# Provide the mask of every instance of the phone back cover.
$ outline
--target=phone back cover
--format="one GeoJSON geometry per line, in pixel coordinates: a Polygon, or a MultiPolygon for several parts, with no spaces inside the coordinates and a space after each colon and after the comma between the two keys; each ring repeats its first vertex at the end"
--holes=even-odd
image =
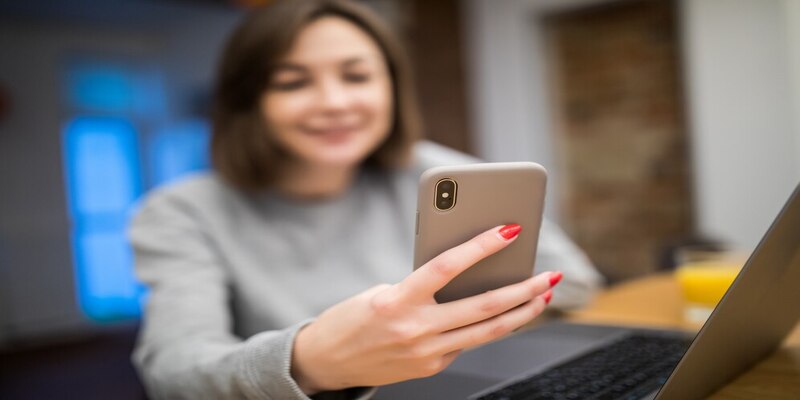
{"type": "Polygon", "coordinates": [[[538,164],[529,162],[491,163],[432,168],[422,175],[419,189],[417,230],[415,249],[414,269],[418,268],[441,253],[466,241],[478,234],[495,226],[513,223],[522,224],[522,230],[518,238],[506,248],[469,268],[436,294],[437,301],[445,302],[481,293],[527,279],[532,275],[543,211],[546,182],[546,170],[538,164]],[[457,182],[457,195],[454,208],[441,212],[434,206],[436,183],[445,178],[451,178],[457,182]]]}

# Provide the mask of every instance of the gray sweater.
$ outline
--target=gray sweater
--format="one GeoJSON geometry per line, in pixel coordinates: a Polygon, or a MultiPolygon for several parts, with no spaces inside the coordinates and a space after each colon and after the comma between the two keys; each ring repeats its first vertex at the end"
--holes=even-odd
{"type": "MultiPolygon", "coordinates": [[[[332,200],[292,202],[271,191],[248,195],[232,189],[213,174],[197,175],[148,195],[129,230],[135,254],[137,276],[150,289],[142,328],[133,359],[152,398],[192,398],[308,399],[289,375],[292,349],[295,333],[324,309],[377,284],[398,282],[411,272],[418,175],[428,167],[477,161],[460,153],[424,141],[416,146],[413,167],[389,172],[364,169],[346,193],[332,200]]],[[[553,307],[571,307],[584,303],[601,280],[585,257],[556,226],[545,221],[541,231],[536,270],[563,270],[565,278],[554,294],[553,307]]],[[[354,390],[323,394],[321,398],[353,398],[364,394],[364,390],[354,390]]]]}

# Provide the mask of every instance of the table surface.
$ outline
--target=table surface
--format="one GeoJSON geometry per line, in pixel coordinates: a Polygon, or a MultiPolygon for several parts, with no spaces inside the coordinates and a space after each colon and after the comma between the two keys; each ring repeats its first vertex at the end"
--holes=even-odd
{"type": "MultiPolygon", "coordinates": [[[[671,274],[658,274],[629,281],[610,288],[598,294],[586,308],[566,314],[566,319],[574,322],[657,327],[697,331],[701,326],[683,319],[684,302],[678,284],[671,274]]],[[[708,398],[713,400],[774,399],[800,399],[800,324],[798,324],[779,350],[778,350],[708,398]]]]}

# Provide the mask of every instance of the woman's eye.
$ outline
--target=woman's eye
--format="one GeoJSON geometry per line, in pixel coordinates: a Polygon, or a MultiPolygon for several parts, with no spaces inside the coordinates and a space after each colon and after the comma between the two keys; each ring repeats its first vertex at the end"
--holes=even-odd
{"type": "Polygon", "coordinates": [[[273,82],[270,86],[271,89],[281,91],[290,91],[300,89],[307,85],[307,80],[303,79],[296,80],[292,80],[282,81],[273,82]]]}
{"type": "Polygon", "coordinates": [[[361,83],[369,81],[370,77],[368,74],[363,74],[349,73],[344,75],[344,78],[346,82],[355,83],[361,83]]]}

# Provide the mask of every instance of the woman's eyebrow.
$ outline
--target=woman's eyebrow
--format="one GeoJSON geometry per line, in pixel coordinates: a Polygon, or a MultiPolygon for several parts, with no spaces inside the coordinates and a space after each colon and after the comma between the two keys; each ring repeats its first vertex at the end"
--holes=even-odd
{"type": "MultiPolygon", "coordinates": [[[[285,61],[275,64],[274,71],[275,73],[286,72],[298,72],[302,73],[306,72],[310,69],[303,65],[285,61]]],[[[361,55],[350,57],[340,62],[339,65],[347,67],[364,63],[369,63],[373,57],[370,57],[370,55],[361,55]]]]}
{"type": "Polygon", "coordinates": [[[378,58],[370,54],[365,55],[361,55],[347,58],[340,64],[346,67],[363,63],[370,63],[378,58]]]}
{"type": "Polygon", "coordinates": [[[358,64],[364,61],[364,57],[351,57],[353,58],[349,58],[342,62],[343,67],[344,66],[349,66],[353,65],[358,64]]]}

